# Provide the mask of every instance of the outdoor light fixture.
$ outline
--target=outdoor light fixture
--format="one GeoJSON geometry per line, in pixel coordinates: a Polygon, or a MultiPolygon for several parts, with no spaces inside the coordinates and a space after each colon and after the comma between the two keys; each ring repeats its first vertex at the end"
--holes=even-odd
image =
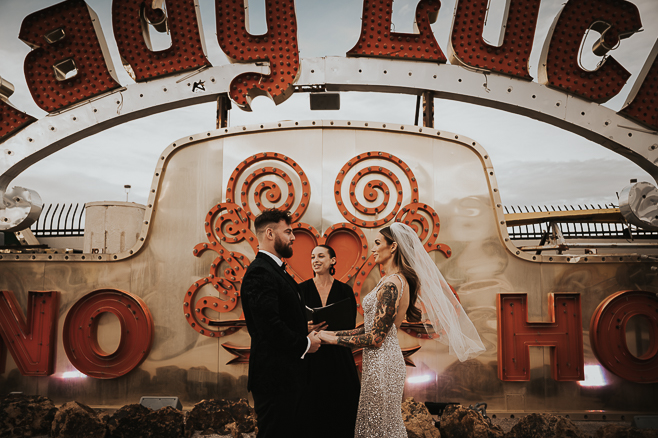
{"type": "Polygon", "coordinates": [[[128,197],[131,187],[131,185],[124,185],[124,187],[126,195],[126,202],[128,202],[128,197]]]}

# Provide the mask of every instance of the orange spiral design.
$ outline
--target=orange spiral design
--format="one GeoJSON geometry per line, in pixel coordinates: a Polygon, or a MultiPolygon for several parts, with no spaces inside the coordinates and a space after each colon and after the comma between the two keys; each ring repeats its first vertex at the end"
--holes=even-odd
{"type": "Polygon", "coordinates": [[[357,165],[367,160],[384,160],[394,164],[403,175],[407,178],[411,188],[412,202],[418,202],[418,185],[414,174],[406,163],[392,154],[380,152],[368,152],[356,156],[347,162],[341,169],[336,177],[334,193],[336,203],[343,217],[350,222],[360,227],[372,228],[384,225],[394,219],[397,213],[402,206],[403,190],[401,181],[394,172],[382,166],[369,166],[358,171],[354,177],[349,183],[349,189],[345,188],[345,177],[349,171],[357,165]],[[378,205],[372,206],[363,205],[358,201],[355,190],[362,179],[373,174],[383,176],[388,182],[378,179],[371,180],[364,187],[363,197],[366,201],[375,203],[379,196],[379,192],[383,195],[382,200],[378,205]],[[349,190],[350,205],[357,211],[368,216],[375,216],[387,209],[393,203],[391,212],[382,219],[368,220],[359,219],[348,210],[343,199],[343,194],[345,190],[349,190]]]}
{"type": "Polygon", "coordinates": [[[290,210],[294,221],[298,221],[304,214],[308,206],[311,194],[309,181],[306,174],[296,162],[289,157],[278,153],[267,152],[254,155],[241,162],[232,173],[229,179],[226,192],[226,203],[236,202],[239,196],[240,205],[245,211],[247,216],[252,219],[267,208],[264,203],[266,201],[280,209],[290,210]],[[237,187],[239,179],[248,171],[250,167],[262,161],[277,161],[282,163],[291,170],[289,171],[271,166],[255,168],[246,177],[241,187],[237,187]],[[293,211],[297,198],[291,174],[296,174],[301,182],[302,193],[297,206],[293,211]],[[257,181],[268,175],[274,175],[282,179],[285,183],[287,195],[283,196],[283,192],[277,181],[257,181]],[[252,196],[258,211],[253,213],[249,204],[249,197],[252,190],[252,196]]]}
{"type": "Polygon", "coordinates": [[[224,313],[234,310],[238,303],[240,295],[240,285],[249,263],[249,258],[238,252],[230,251],[222,245],[226,243],[236,243],[246,240],[255,254],[258,249],[257,239],[249,228],[249,220],[245,211],[237,205],[232,203],[221,203],[213,207],[206,216],[204,227],[209,243],[199,243],[194,248],[193,253],[197,258],[209,250],[216,252],[218,256],[212,262],[209,275],[194,282],[186,292],[183,302],[184,315],[189,325],[201,334],[209,337],[226,336],[237,331],[241,327],[229,327],[221,331],[211,324],[220,322],[208,316],[209,311],[224,313]],[[213,287],[217,292],[218,296],[207,295],[199,298],[200,293],[204,286],[213,287]],[[221,270],[222,263],[229,266],[221,270]]]}

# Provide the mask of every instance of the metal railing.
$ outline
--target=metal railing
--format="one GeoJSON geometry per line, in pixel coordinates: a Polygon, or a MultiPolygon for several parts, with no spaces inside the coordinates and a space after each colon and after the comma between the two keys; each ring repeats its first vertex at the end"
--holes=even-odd
{"type": "MultiPolygon", "coordinates": [[[[579,239],[597,238],[602,239],[610,238],[631,239],[658,239],[658,232],[652,231],[645,231],[623,221],[617,222],[582,222],[576,221],[566,222],[556,221],[564,238],[579,239]]],[[[505,214],[520,213],[551,212],[587,210],[599,210],[617,208],[614,204],[591,205],[563,206],[544,206],[504,207],[505,214]]],[[[508,227],[508,232],[512,240],[541,240],[550,228],[548,219],[546,222],[526,225],[512,226],[508,227]]]]}
{"type": "MultiPolygon", "coordinates": [[[[49,204],[37,221],[32,225],[31,229],[35,236],[48,237],[55,237],[68,236],[75,237],[84,236],[84,220],[85,204],[61,204],[49,204]]],[[[558,222],[561,232],[565,238],[622,238],[627,239],[658,238],[658,232],[641,230],[632,225],[622,222],[595,223],[591,222],[558,222]]],[[[505,214],[518,213],[532,213],[537,212],[589,210],[615,208],[613,204],[564,206],[518,206],[504,207],[505,214]]],[[[545,235],[549,228],[549,221],[542,223],[507,227],[510,238],[514,240],[540,240],[545,235]]]]}
{"type": "Polygon", "coordinates": [[[59,204],[50,204],[45,208],[37,221],[31,226],[31,230],[36,237],[77,237],[84,236],[84,224],[83,224],[85,208],[85,204],[59,204]]]}

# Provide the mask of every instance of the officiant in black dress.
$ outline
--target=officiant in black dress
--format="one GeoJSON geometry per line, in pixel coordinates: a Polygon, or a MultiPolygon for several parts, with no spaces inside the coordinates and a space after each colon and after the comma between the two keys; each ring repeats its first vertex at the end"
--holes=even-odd
{"type": "MultiPolygon", "coordinates": [[[[308,384],[302,403],[302,411],[299,417],[304,424],[301,430],[307,431],[314,438],[353,438],[360,391],[360,385],[356,365],[350,348],[334,345],[324,345],[314,354],[308,356],[308,384]]],[[[336,259],[335,251],[328,245],[319,245],[312,250],[311,261],[314,278],[299,284],[307,307],[318,308],[334,304],[342,309],[345,327],[336,328],[331,330],[347,330],[355,328],[357,307],[352,288],[346,284],[334,279],[336,259]]],[[[327,325],[322,323],[316,324],[309,320],[309,331],[326,329],[327,325]]]]}

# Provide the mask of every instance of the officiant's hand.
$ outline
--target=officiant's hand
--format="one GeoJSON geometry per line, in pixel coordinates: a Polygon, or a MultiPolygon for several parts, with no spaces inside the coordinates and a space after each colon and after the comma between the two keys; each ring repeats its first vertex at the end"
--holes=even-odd
{"type": "Polygon", "coordinates": [[[318,332],[327,328],[328,326],[327,322],[322,322],[314,325],[312,321],[308,321],[307,326],[308,324],[308,333],[311,333],[312,331],[316,331],[318,332]]]}
{"type": "Polygon", "coordinates": [[[326,331],[321,331],[319,334],[319,338],[321,339],[323,344],[337,344],[337,337],[334,332],[326,331]]]}

